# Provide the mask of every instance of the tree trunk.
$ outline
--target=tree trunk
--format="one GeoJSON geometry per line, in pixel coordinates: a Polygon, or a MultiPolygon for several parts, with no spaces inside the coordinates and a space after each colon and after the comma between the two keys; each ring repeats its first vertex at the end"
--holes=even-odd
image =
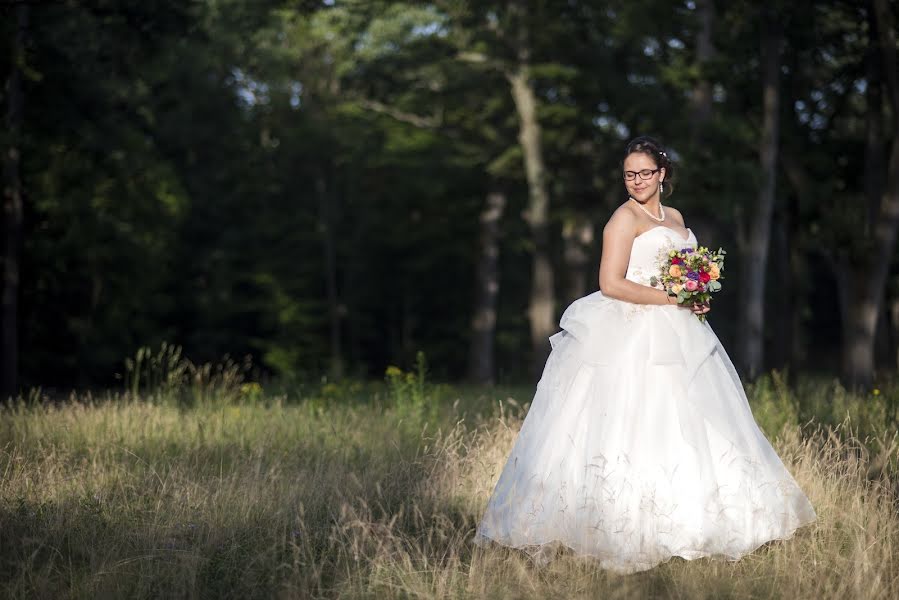
{"type": "Polygon", "coordinates": [[[499,271],[499,248],[500,224],[506,205],[506,197],[503,192],[493,191],[487,195],[485,205],[480,217],[480,257],[477,264],[477,278],[474,313],[472,320],[472,335],[469,355],[468,376],[474,383],[494,384],[495,362],[494,347],[497,311],[496,307],[500,284],[499,271]]]}
{"type": "Polygon", "coordinates": [[[742,308],[741,355],[744,373],[750,378],[758,377],[764,365],[763,345],[765,316],[764,309],[765,287],[771,231],[771,224],[776,198],[776,178],[778,147],[780,98],[780,54],[781,32],[772,15],[766,15],[766,24],[763,29],[762,40],[763,74],[763,122],[759,150],[762,180],[758,195],[757,210],[751,223],[749,234],[742,258],[742,274],[744,281],[743,303],[742,308]]]}
{"type": "Polygon", "coordinates": [[[852,386],[869,387],[873,381],[875,368],[875,344],[878,321],[882,312],[888,274],[895,240],[899,209],[899,135],[892,142],[886,188],[882,195],[880,216],[874,228],[875,248],[872,253],[875,258],[864,266],[848,265],[844,268],[857,274],[855,286],[844,300],[847,309],[843,311],[844,346],[843,351],[843,369],[846,380],[852,386]]]}
{"type": "Polygon", "coordinates": [[[889,276],[884,291],[885,298],[880,307],[877,320],[874,344],[874,366],[876,370],[879,366],[889,364],[892,360],[893,345],[892,344],[892,334],[890,326],[890,308],[892,300],[889,293],[889,276]]]}
{"type": "Polygon", "coordinates": [[[715,13],[713,0],[698,0],[696,4],[697,15],[700,26],[696,40],[696,62],[699,72],[699,78],[693,90],[691,101],[693,116],[691,123],[693,141],[699,141],[702,130],[711,118],[712,112],[712,86],[707,71],[708,65],[715,55],[715,50],[712,40],[715,13]]]}
{"type": "Polygon", "coordinates": [[[870,294],[872,290],[857,267],[844,258],[837,263],[837,282],[839,294],[841,317],[843,325],[843,370],[849,386],[869,386],[873,379],[874,359],[874,340],[879,309],[877,300],[870,294]]]}
{"type": "Polygon", "coordinates": [[[529,200],[525,215],[530,228],[533,246],[532,276],[530,302],[528,311],[533,355],[533,373],[539,376],[548,355],[549,347],[548,338],[555,330],[554,310],[555,306],[554,287],[554,274],[549,255],[548,215],[549,197],[546,181],[546,173],[541,144],[541,133],[536,113],[537,98],[528,80],[528,65],[520,65],[519,69],[508,76],[519,119],[520,129],[519,140],[522,147],[529,193],[529,200]]]}
{"type": "Polygon", "coordinates": [[[775,255],[782,258],[773,262],[771,269],[776,276],[779,292],[778,310],[770,312],[769,323],[774,326],[776,342],[770,345],[769,365],[781,369],[789,365],[791,356],[793,328],[793,317],[796,312],[795,297],[795,286],[791,261],[787,259],[790,255],[789,229],[790,225],[789,219],[784,214],[784,218],[776,219],[772,226],[772,235],[771,246],[775,255]]]}
{"type": "MultiPolygon", "coordinates": [[[[883,85],[882,58],[877,42],[873,39],[865,57],[866,82],[865,97],[867,108],[865,115],[866,129],[864,173],[864,188],[866,199],[866,215],[864,236],[870,237],[873,225],[876,221],[885,184],[886,163],[883,151],[884,143],[883,85]]],[[[876,39],[877,23],[873,11],[869,11],[868,20],[870,30],[876,39]]]]}
{"type": "MultiPolygon", "coordinates": [[[[887,280],[899,225],[899,117],[899,78],[897,74],[896,37],[891,15],[886,0],[873,0],[870,7],[872,44],[876,46],[882,77],[893,116],[892,141],[885,176],[878,178],[870,173],[866,185],[871,181],[882,181],[881,190],[866,188],[870,203],[876,203],[877,210],[872,223],[873,248],[869,255],[873,258],[860,265],[842,267],[854,273],[856,284],[843,301],[843,327],[844,334],[843,365],[844,375],[850,385],[868,387],[873,383],[875,368],[875,345],[878,319],[883,311],[887,280]]],[[[878,85],[868,97],[868,112],[883,110],[878,85]]],[[[878,153],[882,151],[868,144],[866,151],[878,153]]],[[[881,121],[868,121],[869,128],[881,121]]],[[[869,155],[866,159],[877,160],[869,155]]]]}
{"type": "Polygon", "coordinates": [[[899,297],[895,297],[891,302],[890,309],[892,328],[893,347],[895,352],[894,360],[895,362],[894,367],[899,371],[899,297]]]}
{"type": "Polygon", "coordinates": [[[519,120],[519,140],[523,154],[529,197],[525,217],[530,227],[533,246],[532,276],[530,302],[528,311],[533,355],[532,372],[535,377],[539,377],[549,353],[549,337],[556,330],[555,313],[554,274],[549,255],[548,214],[550,199],[548,190],[546,169],[542,151],[542,136],[537,114],[537,98],[530,79],[530,54],[528,20],[525,3],[512,4],[510,12],[517,22],[517,64],[515,69],[506,73],[519,120]]]}
{"type": "Polygon", "coordinates": [[[317,193],[319,197],[319,230],[321,234],[325,267],[325,279],[326,295],[328,304],[330,349],[329,369],[330,375],[334,378],[341,378],[344,374],[344,367],[341,343],[341,322],[342,316],[337,287],[337,269],[335,227],[337,221],[336,214],[336,195],[330,192],[326,172],[323,168],[319,173],[316,181],[317,193]]]}
{"type": "Polygon", "coordinates": [[[793,280],[793,299],[790,314],[790,345],[788,359],[790,365],[797,369],[804,368],[807,357],[807,342],[802,309],[809,301],[807,285],[803,284],[800,290],[795,282],[805,282],[804,274],[808,272],[808,265],[805,254],[801,251],[797,244],[788,243],[788,252],[791,276],[793,280]]]}
{"type": "Polygon", "coordinates": [[[18,386],[18,302],[20,282],[21,251],[23,234],[23,187],[21,179],[21,135],[24,105],[23,79],[23,68],[25,60],[25,43],[29,14],[27,5],[21,5],[16,9],[17,23],[12,46],[12,64],[7,86],[8,107],[7,122],[10,142],[4,157],[4,201],[5,243],[3,262],[2,317],[0,324],[2,331],[0,369],[0,391],[3,399],[16,394],[18,386]]]}
{"type": "MultiPolygon", "coordinates": [[[[808,358],[806,332],[801,308],[809,303],[809,293],[808,284],[798,282],[806,282],[809,269],[808,259],[799,244],[791,242],[798,237],[800,217],[799,205],[803,200],[810,199],[815,192],[805,169],[795,155],[783,151],[779,153],[787,179],[798,198],[789,203],[787,212],[789,216],[788,238],[786,245],[788,249],[793,297],[791,313],[791,346],[789,354],[789,363],[801,368],[808,358]]],[[[823,252],[829,259],[833,261],[833,256],[829,253],[823,252]]],[[[835,267],[831,264],[831,271],[836,273],[835,267]]]]}
{"type": "Polygon", "coordinates": [[[594,226],[592,222],[579,213],[565,220],[562,232],[564,247],[564,257],[566,270],[567,288],[567,301],[572,301],[587,294],[586,283],[588,279],[588,273],[590,257],[590,247],[594,240],[594,226]]]}

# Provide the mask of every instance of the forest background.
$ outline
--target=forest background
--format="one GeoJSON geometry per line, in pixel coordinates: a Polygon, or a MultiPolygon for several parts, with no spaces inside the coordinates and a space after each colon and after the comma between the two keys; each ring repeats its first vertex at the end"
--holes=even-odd
{"type": "Polygon", "coordinates": [[[0,254],[0,596],[12,598],[593,598],[899,598],[899,289],[896,242],[899,225],[899,3],[886,0],[704,1],[462,0],[407,2],[344,0],[0,0],[0,89],[3,208],[0,254]],[[660,137],[677,163],[671,205],[681,209],[701,244],[727,250],[724,286],[708,319],[740,370],[753,416],[815,508],[819,519],[787,541],[772,541],[739,561],[674,560],[642,573],[622,577],[566,556],[541,567],[519,552],[472,546],[475,529],[520,430],[561,313],[572,300],[597,289],[602,226],[626,197],[620,167],[626,142],[640,133],[660,137]]]}
{"type": "Polygon", "coordinates": [[[6,0],[0,8],[3,89],[2,380],[6,395],[36,386],[64,389],[114,385],[125,360],[140,348],[176,344],[195,362],[250,355],[260,374],[289,382],[343,377],[380,378],[391,363],[408,369],[422,350],[437,379],[506,382],[536,382],[561,313],[572,300],[596,289],[602,225],[626,197],[619,170],[624,146],[636,134],[652,134],[666,143],[678,165],[671,204],[681,209],[702,244],[729,251],[724,286],[709,320],[746,378],[774,368],[840,377],[847,385],[894,377],[899,359],[899,271],[894,267],[899,216],[899,92],[896,33],[899,4],[884,0],[811,2],[439,1],[432,2],[237,0],[190,2],[121,0],[65,1],[6,0]]]}

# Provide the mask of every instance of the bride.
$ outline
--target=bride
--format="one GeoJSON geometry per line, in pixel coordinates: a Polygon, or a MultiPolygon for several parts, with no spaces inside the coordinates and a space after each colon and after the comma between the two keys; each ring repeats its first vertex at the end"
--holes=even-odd
{"type": "Polygon", "coordinates": [[[662,194],[671,192],[672,161],[656,140],[643,136],[628,143],[623,164],[623,179],[630,197],[613,214],[604,229],[598,291],[573,302],[561,316],[561,331],[550,337],[552,348],[528,413],[476,531],[474,541],[481,546],[493,542],[523,550],[543,562],[561,545],[580,555],[595,558],[603,568],[626,573],[648,569],[676,555],[688,559],[710,556],[735,560],[768,541],[790,538],[796,529],[817,519],[814,510],[755,422],[738,375],[710,325],[695,316],[709,311],[709,305],[681,306],[664,288],[650,286],[650,277],[657,274],[661,251],[697,246],[697,240],[678,210],[661,204],[662,194]]]}

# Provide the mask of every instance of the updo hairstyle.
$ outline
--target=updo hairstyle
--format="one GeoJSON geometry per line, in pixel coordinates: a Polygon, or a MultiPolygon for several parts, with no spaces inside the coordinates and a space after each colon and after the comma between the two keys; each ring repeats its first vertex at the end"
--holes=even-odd
{"type": "Polygon", "coordinates": [[[668,153],[658,141],[649,136],[639,136],[629,141],[622,161],[622,165],[625,158],[633,153],[644,153],[656,162],[657,167],[666,169],[665,178],[663,182],[663,189],[662,198],[669,198],[673,192],[674,163],[670,158],[668,153]]]}

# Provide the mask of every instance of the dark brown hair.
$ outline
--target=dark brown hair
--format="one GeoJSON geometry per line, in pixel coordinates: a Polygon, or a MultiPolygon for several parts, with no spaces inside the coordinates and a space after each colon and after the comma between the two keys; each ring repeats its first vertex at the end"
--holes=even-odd
{"type": "Polygon", "coordinates": [[[632,153],[643,153],[653,159],[659,168],[665,168],[666,173],[663,185],[664,190],[663,197],[668,198],[673,192],[673,187],[674,165],[668,153],[660,143],[655,139],[649,136],[638,136],[630,141],[627,145],[623,160],[632,153]]]}

